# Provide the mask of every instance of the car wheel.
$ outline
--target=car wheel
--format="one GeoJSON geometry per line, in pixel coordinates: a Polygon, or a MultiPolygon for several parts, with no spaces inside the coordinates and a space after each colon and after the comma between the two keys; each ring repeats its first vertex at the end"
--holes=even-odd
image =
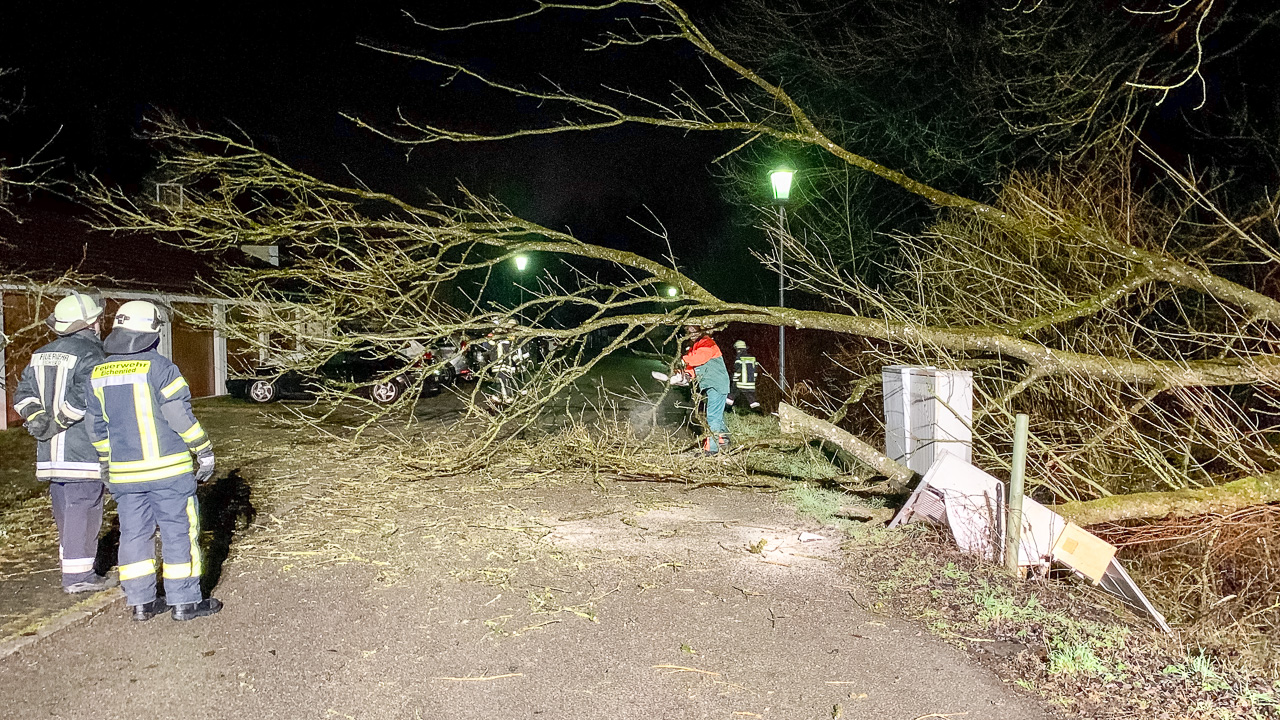
{"type": "Polygon", "coordinates": [[[442,387],[453,385],[457,379],[457,374],[456,370],[451,364],[445,363],[438,372],[437,380],[438,384],[442,387]]]}
{"type": "Polygon", "coordinates": [[[269,403],[276,399],[278,393],[274,384],[268,380],[259,379],[254,381],[250,386],[247,393],[248,399],[257,403],[269,403]]]}
{"type": "Polygon", "coordinates": [[[372,399],[377,403],[383,405],[388,405],[392,404],[398,400],[403,392],[403,388],[399,382],[394,380],[376,384],[372,386],[370,391],[372,399]]]}

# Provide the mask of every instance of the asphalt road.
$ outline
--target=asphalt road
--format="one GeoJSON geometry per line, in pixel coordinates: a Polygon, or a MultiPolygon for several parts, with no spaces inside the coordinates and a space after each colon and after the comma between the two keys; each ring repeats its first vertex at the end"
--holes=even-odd
{"type": "MultiPolygon", "coordinates": [[[[130,622],[121,602],[0,659],[0,700],[5,718],[485,718],[726,718],[862,718],[888,720],[948,717],[1021,720],[1049,717],[1039,703],[1000,681],[966,655],[918,628],[864,609],[866,589],[852,585],[837,531],[813,526],[772,495],[745,491],[548,475],[533,468],[499,477],[489,474],[420,482],[378,477],[378,457],[346,458],[333,444],[279,425],[261,408],[219,400],[199,409],[225,463],[205,498],[211,577],[227,609],[213,617],[180,624],[163,615],[147,623],[130,622]]],[[[34,632],[69,603],[56,589],[56,547],[40,550],[0,579],[0,607],[12,628],[25,623],[34,632]]],[[[612,388],[631,377],[645,383],[651,361],[628,360],[601,368],[612,388]]],[[[445,407],[450,398],[428,398],[418,408],[445,407]]]]}
{"type": "MultiPolygon", "coordinates": [[[[260,718],[635,718],[863,718],[885,720],[949,717],[1020,720],[1047,717],[1043,710],[957,651],[913,626],[870,613],[856,603],[841,569],[839,538],[799,521],[769,496],[726,490],[701,490],[694,496],[674,487],[583,483],[485,494],[481,505],[507,507],[503,522],[536,525],[547,531],[521,552],[496,549],[474,534],[423,541],[411,571],[389,580],[383,565],[357,562],[299,569],[287,561],[231,560],[216,591],[228,606],[217,616],[183,624],[161,617],[144,624],[127,621],[120,606],[0,661],[0,694],[10,718],[260,718]],[[499,582],[466,573],[478,565],[506,566],[524,564],[499,582]],[[806,529],[823,533],[823,540],[800,541],[806,529]],[[762,554],[747,548],[763,538],[762,554]]],[[[433,517],[463,517],[479,528],[487,514],[472,498],[457,496],[432,509],[433,517]]]]}

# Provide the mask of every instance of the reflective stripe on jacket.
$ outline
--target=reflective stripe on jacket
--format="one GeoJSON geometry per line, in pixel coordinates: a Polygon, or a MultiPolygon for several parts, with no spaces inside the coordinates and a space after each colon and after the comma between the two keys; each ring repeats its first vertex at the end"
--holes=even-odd
{"type": "Polygon", "coordinates": [[[128,484],[165,480],[193,473],[191,454],[210,448],[210,440],[190,409],[190,388],[175,364],[155,351],[151,350],[131,355],[113,355],[94,369],[91,380],[92,390],[88,399],[89,433],[101,459],[109,461],[109,483],[115,492],[128,492],[128,484]]]}
{"type": "Polygon", "coordinates": [[[755,376],[756,378],[756,361],[753,355],[744,354],[737,355],[734,365],[734,374],[733,379],[736,387],[746,390],[754,390],[756,387],[755,376]]]}
{"type": "Polygon", "coordinates": [[[37,443],[36,476],[38,480],[59,482],[100,481],[98,454],[92,445],[84,422],[87,390],[91,371],[103,358],[102,342],[92,330],[87,329],[57,339],[35,351],[28,366],[23,370],[14,395],[14,409],[27,421],[46,413],[59,431],[51,437],[37,443]]]}

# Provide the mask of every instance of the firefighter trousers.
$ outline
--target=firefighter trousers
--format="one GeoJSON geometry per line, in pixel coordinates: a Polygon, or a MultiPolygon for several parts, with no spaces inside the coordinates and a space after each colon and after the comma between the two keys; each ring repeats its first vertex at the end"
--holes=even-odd
{"type": "Polygon", "coordinates": [[[95,561],[103,516],[104,485],[100,481],[62,482],[52,481],[50,485],[51,504],[59,535],[62,582],[64,587],[80,582],[89,580],[95,576],[95,561]]]}
{"type": "Polygon", "coordinates": [[[160,487],[137,492],[115,493],[121,532],[119,555],[120,580],[129,605],[140,605],[156,600],[156,570],[154,532],[159,527],[163,563],[161,568],[167,604],[173,605],[199,602],[202,598],[201,587],[202,560],[199,545],[198,507],[195,495],[195,480],[190,474],[160,487]]]}
{"type": "Polygon", "coordinates": [[[731,392],[726,402],[729,407],[738,407],[738,400],[751,411],[758,412],[760,408],[760,404],[756,397],[755,390],[746,388],[736,387],[731,392]]]}

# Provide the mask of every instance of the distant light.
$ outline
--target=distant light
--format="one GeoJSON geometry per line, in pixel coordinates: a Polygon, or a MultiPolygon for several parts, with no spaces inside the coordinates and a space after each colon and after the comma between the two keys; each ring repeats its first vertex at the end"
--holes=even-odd
{"type": "Polygon", "coordinates": [[[518,271],[523,272],[527,267],[530,259],[524,255],[519,255],[514,258],[515,266],[518,271]]]}
{"type": "Polygon", "coordinates": [[[676,287],[668,287],[666,293],[668,296],[673,297],[677,296],[679,292],[676,287]]]}
{"type": "Polygon", "coordinates": [[[789,199],[792,182],[795,172],[788,167],[783,166],[770,173],[770,179],[772,187],[773,198],[776,203],[786,203],[789,199]]]}

